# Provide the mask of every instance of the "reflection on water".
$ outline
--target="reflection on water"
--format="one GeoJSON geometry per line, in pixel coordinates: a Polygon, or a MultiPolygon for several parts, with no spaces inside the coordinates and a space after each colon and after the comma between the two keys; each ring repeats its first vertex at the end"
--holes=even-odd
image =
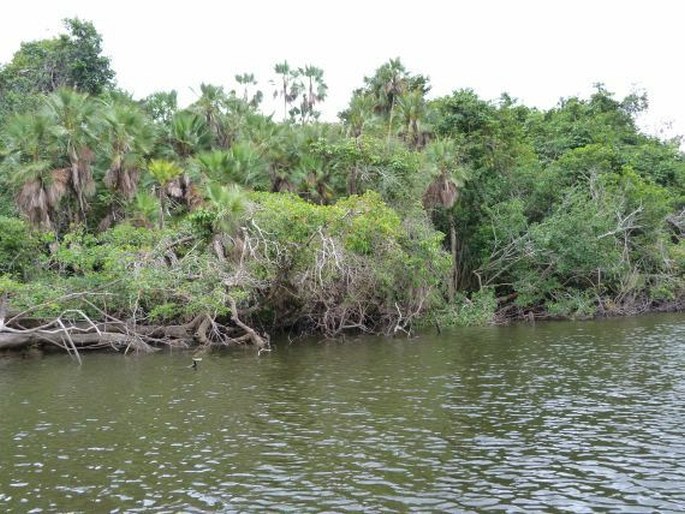
{"type": "Polygon", "coordinates": [[[188,354],[169,354],[139,357],[87,354],[81,369],[62,355],[36,360],[0,359],[0,512],[220,512],[273,510],[297,512],[494,511],[519,512],[551,511],[680,512],[685,506],[685,316],[673,315],[622,320],[459,330],[446,335],[392,340],[363,339],[341,343],[281,344],[269,355],[240,352],[205,357],[197,371],[188,368],[188,354]]]}

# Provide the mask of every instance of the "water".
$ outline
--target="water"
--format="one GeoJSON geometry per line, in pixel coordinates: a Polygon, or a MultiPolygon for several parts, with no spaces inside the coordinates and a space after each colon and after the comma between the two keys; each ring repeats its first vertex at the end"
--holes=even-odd
{"type": "Polygon", "coordinates": [[[340,343],[280,344],[273,353],[260,356],[242,351],[205,356],[197,370],[189,369],[190,355],[181,353],[131,357],[88,353],[81,368],[63,355],[37,359],[0,359],[0,511],[5,512],[403,512],[680,512],[685,510],[685,316],[670,315],[621,320],[462,330],[408,340],[361,339],[340,343]]]}

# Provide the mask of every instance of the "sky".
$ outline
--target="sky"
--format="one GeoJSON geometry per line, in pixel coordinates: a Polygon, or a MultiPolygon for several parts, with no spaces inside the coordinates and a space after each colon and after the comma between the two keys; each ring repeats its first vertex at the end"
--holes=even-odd
{"type": "MultiPolygon", "coordinates": [[[[322,106],[323,117],[332,121],[348,102],[352,92],[387,59],[399,57],[410,72],[430,76],[433,97],[470,87],[482,98],[495,101],[504,91],[524,104],[545,109],[553,107],[562,97],[591,95],[594,83],[601,82],[620,98],[634,91],[648,93],[651,108],[639,121],[644,130],[663,137],[685,135],[685,75],[683,66],[685,3],[678,0],[470,0],[422,0],[418,2],[375,0],[244,0],[240,2],[211,0],[173,1],[19,0],[4,8],[0,23],[0,63],[9,62],[22,41],[49,38],[63,32],[62,18],[75,17],[91,21],[103,38],[103,53],[109,57],[120,87],[141,98],[155,91],[177,90],[182,103],[192,102],[202,82],[233,88],[235,74],[253,72],[268,99],[272,94],[273,64],[286,60],[293,66],[316,65],[324,70],[330,96],[322,106]]],[[[274,108],[272,103],[265,104],[266,111],[274,108]]]]}

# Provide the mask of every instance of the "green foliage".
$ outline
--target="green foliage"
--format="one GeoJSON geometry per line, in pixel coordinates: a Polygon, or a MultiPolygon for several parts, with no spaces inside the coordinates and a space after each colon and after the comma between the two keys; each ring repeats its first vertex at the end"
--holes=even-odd
{"type": "Polygon", "coordinates": [[[559,292],[554,299],[546,304],[547,311],[551,316],[560,317],[568,319],[587,319],[593,317],[597,312],[597,298],[594,296],[593,291],[567,289],[562,292],[559,292]]]}
{"type": "Polygon", "coordinates": [[[476,292],[474,292],[469,299],[464,294],[460,295],[455,298],[454,304],[458,305],[455,315],[454,322],[460,326],[474,326],[485,325],[493,320],[497,306],[496,298],[492,289],[487,288],[476,292]]]}
{"type": "Polygon", "coordinates": [[[21,219],[0,216],[0,274],[6,274],[22,278],[27,276],[45,249],[48,240],[32,229],[21,219]]]}
{"type": "Polygon", "coordinates": [[[352,196],[337,203],[336,208],[342,210],[342,216],[333,227],[343,233],[343,240],[346,248],[358,254],[369,255],[399,239],[402,227],[400,219],[396,212],[385,205],[377,193],[369,191],[362,196],[352,196]]]}
{"type": "Polygon", "coordinates": [[[21,112],[33,108],[39,103],[38,95],[52,92],[62,87],[67,87],[91,94],[98,94],[113,86],[114,73],[110,66],[109,58],[102,56],[102,39],[91,23],[77,18],[64,19],[64,25],[68,32],[56,38],[22,43],[21,48],[14,55],[11,62],[0,69],[0,121],[12,112],[21,112]]]}
{"type": "Polygon", "coordinates": [[[167,92],[161,91],[150,94],[141,101],[142,108],[151,118],[154,122],[164,126],[168,126],[178,109],[177,93],[174,89],[167,92]]]}
{"type": "MultiPolygon", "coordinates": [[[[406,218],[412,222],[403,223],[399,216],[383,202],[377,193],[368,192],[361,196],[352,196],[332,206],[320,206],[307,203],[291,195],[255,194],[253,198],[257,206],[250,233],[268,238],[270,242],[264,245],[265,259],[257,261],[259,268],[254,271],[258,276],[276,278],[289,284],[287,289],[295,292],[295,297],[287,301],[301,306],[300,312],[321,309],[328,304],[343,317],[349,315],[351,309],[361,310],[359,323],[387,315],[419,311],[441,302],[440,293],[450,260],[441,249],[441,236],[430,228],[425,217],[418,211],[406,218]]],[[[316,318],[325,314],[317,311],[316,318]]]]}
{"type": "Polygon", "coordinates": [[[77,298],[57,299],[69,292],[90,291],[98,301],[84,307],[95,317],[106,302],[108,311],[128,318],[162,323],[203,314],[226,315],[228,289],[262,321],[282,315],[281,326],[307,324],[330,334],[342,327],[375,330],[370,326],[403,329],[430,310],[448,323],[481,324],[503,314],[579,317],[678,303],[685,293],[684,256],[685,159],[677,141],[664,142],[639,133],[634,119],[647,105],[646,96],[633,94],[619,101],[600,84],[589,98],[566,98],[549,111],[530,109],[505,94],[497,101],[486,101],[467,88],[428,102],[429,79],[409,72],[398,58],[382,64],[355,92],[339,124],[317,123],[318,107],[328,93],[321,68],[292,68],[286,61],[276,66],[275,94],[283,101],[283,123],[257,111],[262,96],[252,73],[237,75],[240,92],[202,83],[195,103],[179,111],[175,92],[157,93],[136,104],[126,93],[112,90],[113,75],[101,53],[101,39],[89,22],[66,20],[68,35],[24,44],[0,73],[0,242],[0,273],[16,305],[40,304],[43,314],[77,304],[77,298]],[[445,308],[444,297],[457,298],[445,308]]]}
{"type": "Polygon", "coordinates": [[[163,187],[176,178],[181,175],[183,170],[175,163],[170,161],[159,159],[155,159],[148,162],[147,170],[154,179],[163,187]]]}

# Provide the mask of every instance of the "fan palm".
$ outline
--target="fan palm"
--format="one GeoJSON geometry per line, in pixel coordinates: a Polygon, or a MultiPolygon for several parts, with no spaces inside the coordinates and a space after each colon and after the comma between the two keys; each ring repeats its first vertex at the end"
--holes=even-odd
{"type": "Polygon", "coordinates": [[[107,156],[108,162],[108,167],[104,177],[104,184],[114,193],[115,197],[109,208],[110,212],[100,225],[104,228],[108,226],[123,214],[123,204],[133,199],[137,192],[140,173],[144,158],[152,149],[154,141],[154,131],[151,123],[138,106],[123,99],[117,99],[103,106],[104,138],[104,152],[107,156]]]}
{"type": "Polygon", "coordinates": [[[315,106],[326,98],[328,88],[323,79],[323,69],[314,66],[308,65],[299,69],[299,74],[303,77],[307,83],[307,88],[302,94],[302,101],[300,107],[300,112],[302,123],[304,123],[311,118],[318,119],[320,113],[315,110],[315,106]]]}
{"type": "Polygon", "coordinates": [[[164,229],[165,206],[165,202],[167,194],[166,189],[169,184],[184,172],[176,163],[165,160],[157,159],[149,162],[147,169],[151,176],[158,183],[159,207],[159,228],[164,229]]]}
{"type": "Polygon", "coordinates": [[[228,132],[225,123],[225,107],[228,98],[222,87],[203,83],[200,86],[200,98],[189,108],[192,112],[196,113],[203,118],[214,145],[224,148],[228,148],[228,132]]]}
{"type": "Polygon", "coordinates": [[[17,208],[26,216],[30,223],[48,230],[56,229],[57,206],[68,190],[70,178],[68,169],[55,167],[55,161],[58,151],[51,131],[52,121],[42,114],[28,114],[13,116],[6,125],[2,135],[6,155],[0,168],[8,183],[17,188],[16,200],[17,208]]]}
{"type": "Polygon", "coordinates": [[[403,124],[403,137],[408,146],[415,149],[421,148],[425,144],[424,137],[424,132],[421,127],[421,123],[425,117],[426,111],[426,105],[424,97],[421,91],[417,90],[409,91],[398,99],[398,108],[403,124]]]}
{"type": "Polygon", "coordinates": [[[186,110],[176,113],[172,118],[170,130],[170,141],[177,155],[183,160],[203,150],[208,149],[211,145],[211,136],[206,123],[204,119],[195,113],[186,110]]]}
{"type": "Polygon", "coordinates": [[[230,241],[234,243],[239,240],[238,231],[239,221],[246,211],[248,203],[247,197],[245,193],[238,185],[234,184],[228,186],[210,182],[207,187],[207,197],[210,205],[214,213],[214,220],[212,225],[213,237],[213,245],[215,253],[220,260],[224,260],[226,256],[226,248],[230,241]]]}
{"type": "Polygon", "coordinates": [[[95,193],[95,184],[92,173],[91,164],[93,157],[92,145],[96,139],[94,129],[95,102],[87,95],[70,89],[61,88],[48,96],[46,100],[46,111],[53,124],[52,129],[57,141],[66,157],[70,171],[70,185],[77,201],[79,212],[79,220],[84,221],[88,208],[87,198],[95,193]]]}
{"type": "MultiPolygon", "coordinates": [[[[425,208],[431,210],[439,206],[447,210],[452,209],[457,201],[460,189],[467,179],[466,169],[458,164],[459,154],[456,142],[452,140],[435,140],[427,146],[425,152],[425,168],[432,180],[426,190],[423,197],[423,201],[425,208]]],[[[451,278],[449,282],[449,298],[453,300],[458,274],[457,241],[454,214],[448,215],[449,223],[450,248],[453,264],[451,278]]]]}

